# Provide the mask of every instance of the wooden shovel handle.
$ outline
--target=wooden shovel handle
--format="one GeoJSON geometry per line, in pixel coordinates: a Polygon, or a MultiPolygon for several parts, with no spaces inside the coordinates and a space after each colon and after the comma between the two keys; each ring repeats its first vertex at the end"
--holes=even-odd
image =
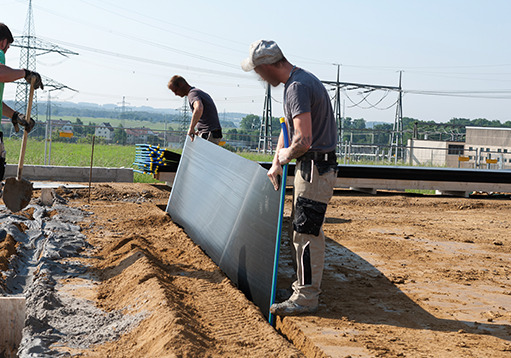
{"type": "MultiPolygon", "coordinates": [[[[28,133],[25,127],[24,129],[19,160],[17,174],[17,179],[19,182],[22,178],[22,173],[26,148],[28,133]]],[[[30,121],[33,101],[34,91],[34,85],[35,79],[32,79],[30,87],[29,99],[26,114],[26,119],[28,123],[30,121]]]]}

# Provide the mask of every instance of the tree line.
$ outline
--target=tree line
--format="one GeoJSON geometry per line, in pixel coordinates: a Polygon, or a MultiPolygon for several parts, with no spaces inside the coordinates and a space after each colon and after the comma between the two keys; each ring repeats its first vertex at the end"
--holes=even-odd
{"type": "MultiPolygon", "coordinates": [[[[444,123],[438,123],[432,120],[426,121],[410,117],[403,117],[402,121],[403,127],[403,141],[405,144],[408,139],[414,138],[418,139],[462,141],[466,132],[466,126],[511,128],[511,121],[502,122],[498,120],[490,120],[483,118],[470,119],[466,118],[453,118],[444,123]]],[[[364,118],[355,118],[347,117],[343,119],[343,127],[344,131],[343,142],[351,142],[354,144],[366,144],[385,145],[389,144],[394,124],[392,123],[378,123],[369,128],[367,122],[364,118]]],[[[232,140],[246,140],[247,136],[258,136],[260,132],[261,117],[253,114],[249,114],[242,118],[239,128],[228,129],[226,132],[232,140]]],[[[271,126],[272,132],[272,136],[278,136],[280,132],[280,123],[279,118],[273,116],[271,126]]]]}

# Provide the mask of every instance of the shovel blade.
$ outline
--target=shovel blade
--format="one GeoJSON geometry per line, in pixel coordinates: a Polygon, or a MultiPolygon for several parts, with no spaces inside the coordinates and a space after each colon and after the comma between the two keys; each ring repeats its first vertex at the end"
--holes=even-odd
{"type": "Polygon", "coordinates": [[[30,203],[33,191],[33,187],[31,182],[23,178],[20,180],[14,177],[6,178],[3,194],[3,200],[7,208],[13,212],[17,212],[22,210],[30,203]]]}

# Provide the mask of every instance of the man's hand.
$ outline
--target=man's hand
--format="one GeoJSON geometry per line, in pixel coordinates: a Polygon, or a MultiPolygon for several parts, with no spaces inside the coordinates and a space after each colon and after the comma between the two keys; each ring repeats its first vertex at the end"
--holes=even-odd
{"type": "Polygon", "coordinates": [[[189,136],[190,136],[192,142],[193,142],[195,137],[197,133],[195,130],[196,129],[190,128],[187,134],[189,136]]]}
{"type": "Polygon", "coordinates": [[[11,119],[12,123],[17,133],[19,130],[18,124],[24,127],[28,134],[31,130],[32,130],[35,124],[35,121],[31,118],[27,119],[25,115],[19,112],[15,111],[11,119]]]}
{"type": "Polygon", "coordinates": [[[280,179],[283,175],[283,171],[282,166],[274,161],[271,168],[269,170],[267,174],[267,175],[274,186],[275,190],[279,190],[280,186],[280,179]]]}
{"type": "Polygon", "coordinates": [[[44,89],[44,87],[41,76],[36,72],[35,72],[25,69],[25,79],[28,83],[32,83],[33,80],[34,82],[34,89],[44,89]]]}
{"type": "Polygon", "coordinates": [[[279,163],[281,166],[289,163],[292,159],[290,156],[291,154],[291,152],[289,148],[281,148],[278,152],[278,159],[279,163]]]}

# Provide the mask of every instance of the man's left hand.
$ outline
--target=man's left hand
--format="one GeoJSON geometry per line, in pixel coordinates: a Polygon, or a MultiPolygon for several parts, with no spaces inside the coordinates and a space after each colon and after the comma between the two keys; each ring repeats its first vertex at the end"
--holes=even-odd
{"type": "MultiPolygon", "coordinates": [[[[12,120],[11,118],[12,123],[15,128],[19,128],[17,126],[18,124],[24,127],[28,134],[31,130],[32,130],[35,124],[35,121],[31,118],[30,117],[27,121],[26,115],[16,111],[13,113],[12,120]]],[[[20,129],[16,130],[17,131],[20,129]]]]}

